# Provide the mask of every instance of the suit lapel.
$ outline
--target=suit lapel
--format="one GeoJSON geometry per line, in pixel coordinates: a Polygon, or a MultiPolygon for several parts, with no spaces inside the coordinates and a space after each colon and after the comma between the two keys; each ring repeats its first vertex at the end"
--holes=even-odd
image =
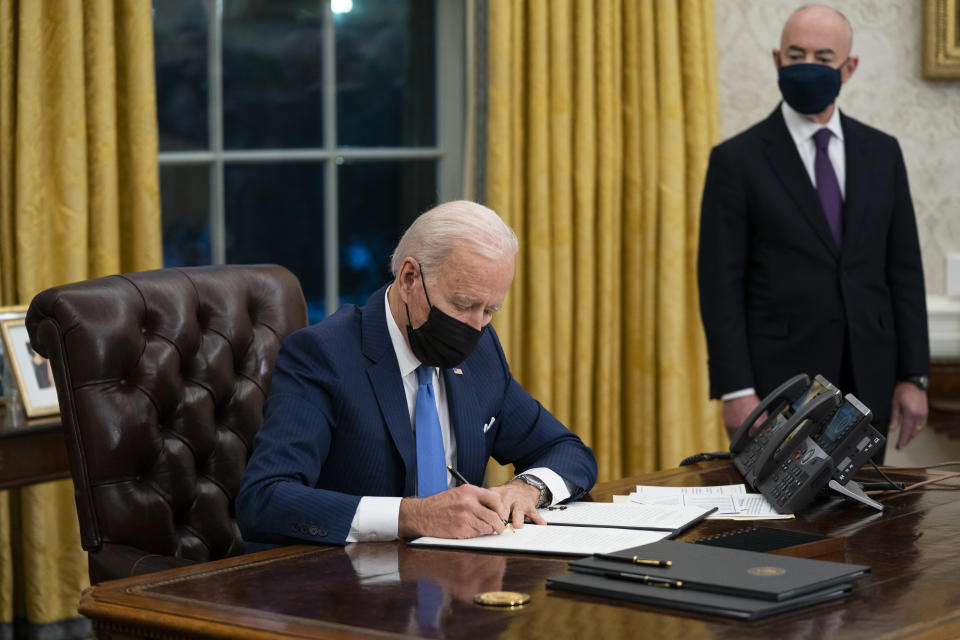
{"type": "Polygon", "coordinates": [[[762,134],[765,144],[764,151],[768,161],[788,193],[810,225],[819,239],[835,258],[839,256],[839,251],[833,238],[817,193],[801,160],[795,144],[783,119],[779,106],[765,122],[762,134]]]}
{"type": "Polygon", "coordinates": [[[845,198],[843,211],[844,243],[844,252],[848,254],[862,236],[861,228],[868,220],[866,202],[869,191],[868,162],[864,155],[862,130],[857,124],[841,112],[841,124],[844,130],[846,173],[845,198]]]}
{"type": "Polygon", "coordinates": [[[368,301],[361,311],[362,341],[362,352],[372,363],[366,371],[386,426],[406,468],[403,496],[416,495],[415,447],[407,404],[399,367],[386,324],[384,297],[385,288],[380,288],[368,301]]]}
{"type": "Polygon", "coordinates": [[[452,426],[456,440],[458,471],[473,484],[481,485],[484,479],[486,460],[484,441],[485,435],[483,430],[484,420],[490,419],[481,415],[472,382],[472,373],[468,367],[461,364],[458,368],[442,370],[444,377],[452,426]]]}

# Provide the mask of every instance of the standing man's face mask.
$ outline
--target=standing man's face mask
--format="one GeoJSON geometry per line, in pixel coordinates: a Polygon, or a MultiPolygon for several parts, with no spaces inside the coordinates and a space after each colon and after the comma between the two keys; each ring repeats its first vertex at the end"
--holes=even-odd
{"type": "Polygon", "coordinates": [[[810,115],[824,111],[838,96],[842,83],[841,68],[835,68],[822,64],[806,63],[779,66],[778,83],[782,95],[786,103],[801,114],[810,115]]]}
{"type": "Polygon", "coordinates": [[[409,308],[405,303],[408,317],[407,333],[412,351],[423,364],[445,368],[453,367],[464,361],[475,348],[483,332],[444,313],[430,303],[421,267],[420,274],[426,299],[430,309],[427,321],[415,330],[410,319],[409,308]]]}

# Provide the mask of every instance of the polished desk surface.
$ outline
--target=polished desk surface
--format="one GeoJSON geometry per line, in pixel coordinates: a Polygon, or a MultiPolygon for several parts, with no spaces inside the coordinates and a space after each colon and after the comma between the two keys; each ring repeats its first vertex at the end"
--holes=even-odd
{"type": "Polygon", "coordinates": [[[0,406],[0,490],[16,488],[35,483],[61,479],[70,476],[66,447],[60,417],[56,416],[29,420],[21,419],[14,421],[10,418],[12,413],[7,406],[0,406]]]}
{"type": "MultiPolygon", "coordinates": [[[[858,580],[849,598],[749,623],[545,589],[545,578],[566,572],[567,557],[411,548],[399,542],[364,543],[343,547],[295,546],[96,585],[84,593],[79,611],[95,620],[100,638],[141,637],[220,637],[243,638],[316,637],[550,638],[716,638],[775,637],[779,640],[821,638],[960,638],[960,553],[956,552],[960,522],[960,495],[955,491],[933,490],[886,497],[882,514],[862,505],[824,497],[795,519],[765,522],[769,526],[847,538],[845,561],[873,566],[872,574],[858,580]],[[476,592],[506,590],[531,593],[531,603],[516,610],[486,608],[472,603],[476,592]],[[399,573],[361,580],[354,566],[383,555],[397,557],[399,573]],[[430,586],[440,596],[428,607],[430,586]]],[[[743,482],[727,461],[715,461],[599,485],[590,494],[595,501],[609,501],[611,494],[630,492],[635,484],[711,485],[743,482]]],[[[691,540],[749,525],[743,522],[705,521],[682,537],[691,540]]],[[[924,473],[903,471],[894,476],[907,481],[922,478],[924,473]]]]}

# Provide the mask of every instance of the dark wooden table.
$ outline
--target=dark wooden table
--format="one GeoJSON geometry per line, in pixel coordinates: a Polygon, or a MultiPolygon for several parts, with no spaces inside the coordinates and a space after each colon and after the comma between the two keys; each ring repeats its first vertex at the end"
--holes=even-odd
{"type": "Polygon", "coordinates": [[[66,478],[70,476],[68,460],[62,428],[59,416],[24,421],[16,426],[12,426],[7,418],[6,407],[0,407],[0,490],[16,488],[30,484],[66,478]]]}
{"type": "MultiPolygon", "coordinates": [[[[825,497],[795,519],[763,523],[786,529],[846,537],[846,561],[873,566],[872,574],[857,581],[850,598],[749,623],[691,614],[545,589],[544,578],[565,572],[565,557],[409,548],[399,542],[355,544],[347,548],[296,546],[92,586],[83,596],[79,611],[93,619],[101,639],[138,637],[323,638],[397,637],[567,639],[606,638],[775,638],[779,640],[821,638],[960,638],[960,553],[956,552],[960,517],[960,496],[956,491],[934,490],[887,497],[883,513],[855,504],[825,497]],[[531,603],[517,610],[484,608],[471,601],[477,592],[501,589],[531,593],[531,603]],[[362,569],[384,559],[396,561],[395,572],[362,569]]],[[[739,483],[742,478],[725,462],[716,461],[600,485],[591,494],[594,500],[605,501],[614,493],[628,493],[635,484],[695,485],[739,483]]],[[[743,522],[707,521],[684,535],[688,540],[746,526],[743,522]]],[[[906,480],[924,477],[921,472],[896,474],[906,480]]]]}

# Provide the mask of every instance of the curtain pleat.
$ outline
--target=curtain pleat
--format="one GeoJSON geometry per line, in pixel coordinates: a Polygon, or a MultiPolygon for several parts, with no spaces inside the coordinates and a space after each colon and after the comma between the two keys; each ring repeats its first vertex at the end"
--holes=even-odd
{"type": "MultiPolygon", "coordinates": [[[[485,201],[518,232],[521,244],[514,283],[502,313],[494,320],[516,379],[596,451],[602,480],[673,466],[688,454],[725,447],[718,406],[708,400],[705,343],[700,323],[696,286],[696,262],[700,196],[709,150],[719,137],[713,9],[712,0],[565,0],[539,1],[487,0],[486,116],[485,201]]],[[[491,467],[489,482],[503,481],[509,470],[491,467]]]]}
{"type": "MultiPolygon", "coordinates": [[[[58,0],[0,0],[0,304],[28,303],[36,293],[51,286],[126,271],[137,271],[162,266],[151,4],[145,0],[86,0],[77,3],[58,0]]],[[[0,494],[0,610],[3,635],[34,637],[72,637],[89,634],[89,626],[74,620],[81,590],[88,585],[86,555],[81,548],[72,484],[70,480],[32,486],[0,494]]]]}

